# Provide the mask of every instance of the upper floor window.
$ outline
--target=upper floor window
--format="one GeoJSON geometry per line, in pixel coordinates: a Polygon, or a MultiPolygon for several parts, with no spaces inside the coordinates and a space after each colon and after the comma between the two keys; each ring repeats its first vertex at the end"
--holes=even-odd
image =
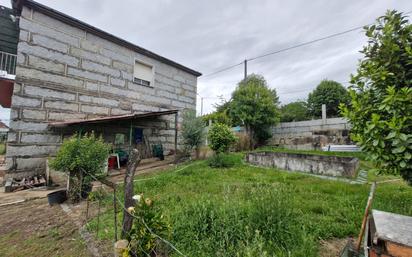
{"type": "Polygon", "coordinates": [[[144,86],[149,87],[153,87],[153,66],[137,61],[135,61],[134,70],[134,83],[144,86]]]}

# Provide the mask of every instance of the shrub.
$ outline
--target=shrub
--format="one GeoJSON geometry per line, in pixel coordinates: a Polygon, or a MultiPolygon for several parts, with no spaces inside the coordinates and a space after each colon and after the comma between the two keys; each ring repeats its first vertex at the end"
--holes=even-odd
{"type": "Polygon", "coordinates": [[[197,152],[204,140],[205,134],[205,125],[201,117],[196,117],[196,112],[191,110],[183,113],[183,118],[181,135],[182,135],[184,147],[184,154],[189,155],[194,149],[197,152]]]}
{"type": "Polygon", "coordinates": [[[5,143],[0,143],[0,155],[2,155],[6,153],[6,147],[5,143]]]}
{"type": "Polygon", "coordinates": [[[134,207],[128,209],[134,217],[132,229],[127,237],[129,244],[129,251],[134,256],[151,256],[155,252],[161,256],[169,256],[165,253],[162,253],[158,251],[165,251],[168,249],[163,249],[160,242],[153,233],[163,238],[168,238],[170,235],[170,225],[165,220],[159,209],[154,209],[154,202],[149,198],[144,198],[142,194],[134,207]]]}
{"type": "Polygon", "coordinates": [[[351,82],[352,86],[350,91],[351,101],[348,106],[342,106],[344,115],[352,125],[351,134],[353,140],[359,144],[370,159],[377,163],[379,170],[384,173],[399,174],[412,186],[412,71],[411,67],[412,59],[412,26],[404,15],[395,11],[388,11],[386,15],[379,18],[375,24],[366,28],[366,35],[369,39],[367,44],[363,49],[364,58],[360,61],[357,74],[352,77],[351,82]]]}
{"type": "Polygon", "coordinates": [[[212,156],[208,159],[208,164],[210,167],[217,168],[228,168],[233,166],[236,164],[240,163],[240,159],[241,159],[239,156],[231,154],[220,153],[212,156]]]}
{"type": "Polygon", "coordinates": [[[236,138],[231,130],[227,125],[218,123],[215,123],[210,130],[208,135],[209,143],[210,148],[217,154],[224,153],[228,152],[231,146],[236,142],[236,138]]]}
{"type": "Polygon", "coordinates": [[[244,133],[236,133],[237,141],[235,145],[234,146],[234,150],[238,152],[250,150],[251,149],[250,140],[250,136],[244,133]]]}
{"type": "Polygon", "coordinates": [[[109,145],[105,143],[101,137],[96,137],[93,132],[89,134],[86,134],[82,137],[75,135],[69,139],[65,140],[57,153],[56,158],[50,161],[50,166],[51,168],[69,173],[69,187],[68,196],[71,201],[75,202],[79,200],[83,190],[90,187],[90,184],[93,179],[90,175],[97,176],[101,173],[105,165],[110,149],[109,145]]]}

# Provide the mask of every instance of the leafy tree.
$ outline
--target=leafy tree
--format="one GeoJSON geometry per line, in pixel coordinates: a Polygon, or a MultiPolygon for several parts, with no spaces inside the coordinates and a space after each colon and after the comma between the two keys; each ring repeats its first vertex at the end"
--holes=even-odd
{"type": "Polygon", "coordinates": [[[232,121],[226,112],[218,112],[216,111],[209,114],[202,116],[202,121],[203,119],[204,124],[208,125],[210,119],[212,122],[213,123],[220,123],[225,124],[229,126],[232,126],[232,121]]]}
{"type": "Polygon", "coordinates": [[[108,144],[104,143],[103,138],[94,136],[94,132],[89,134],[86,134],[82,137],[75,135],[69,139],[65,140],[57,153],[56,158],[50,161],[50,165],[53,169],[63,171],[69,173],[69,185],[68,196],[70,200],[74,202],[78,201],[83,190],[89,187],[91,182],[94,179],[89,175],[96,176],[101,174],[106,163],[110,148],[108,144]]]}
{"type": "Polygon", "coordinates": [[[371,159],[376,162],[380,171],[392,174],[401,174],[412,186],[412,58],[412,26],[403,14],[396,11],[388,11],[385,16],[379,17],[374,25],[365,28],[369,43],[362,50],[364,57],[360,62],[356,74],[352,76],[350,91],[351,101],[349,105],[341,107],[344,115],[352,125],[352,138],[358,143],[371,159]]]}
{"type": "Polygon", "coordinates": [[[210,148],[217,154],[224,153],[228,152],[231,146],[236,142],[236,138],[229,126],[225,125],[226,124],[215,123],[210,130],[208,135],[209,143],[210,148]]]}
{"type": "Polygon", "coordinates": [[[267,132],[269,127],[279,122],[280,116],[278,106],[279,101],[275,90],[269,88],[266,81],[263,76],[252,74],[240,82],[239,83],[236,89],[232,94],[232,99],[230,103],[230,115],[232,119],[240,121],[244,124],[246,131],[251,139],[255,142],[264,141],[268,136],[267,132]]]}
{"type": "Polygon", "coordinates": [[[204,139],[205,135],[205,125],[201,117],[196,117],[196,114],[194,110],[190,110],[183,113],[182,129],[181,134],[183,139],[184,149],[186,154],[190,154],[194,150],[196,150],[196,154],[198,154],[198,150],[202,143],[204,139]]]}
{"type": "Polygon", "coordinates": [[[339,107],[340,103],[347,104],[350,98],[347,89],[339,83],[335,81],[331,80],[322,80],[313,92],[310,93],[308,97],[308,107],[310,115],[317,118],[321,117],[321,107],[324,103],[326,106],[328,116],[336,117],[339,116],[339,107]]]}
{"type": "Polygon", "coordinates": [[[303,120],[309,119],[308,116],[308,110],[306,102],[302,101],[297,101],[282,106],[280,109],[281,117],[281,122],[304,121],[303,120]]]}

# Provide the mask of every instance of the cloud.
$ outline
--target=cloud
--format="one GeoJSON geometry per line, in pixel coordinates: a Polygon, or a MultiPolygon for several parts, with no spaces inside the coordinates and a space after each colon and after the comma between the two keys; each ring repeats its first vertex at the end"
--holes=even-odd
{"type": "MultiPolygon", "coordinates": [[[[389,1],[385,0],[356,0],[338,1],[316,0],[311,1],[251,0],[213,0],[205,1],[183,0],[162,0],[152,1],[136,0],[114,1],[105,0],[97,1],[75,0],[37,0],[42,3],[157,53],[203,73],[207,74],[226,66],[241,62],[245,59],[301,43],[372,22],[387,9],[396,9],[402,11],[412,11],[412,3],[408,0],[389,1]]],[[[367,40],[359,30],[331,39],[257,60],[249,63],[248,71],[261,74],[266,78],[270,86],[277,89],[281,101],[285,103],[298,99],[303,99],[324,78],[333,79],[342,82],[347,81],[350,73],[355,72],[357,61],[361,56],[358,52],[367,40]]],[[[229,98],[238,81],[243,78],[243,67],[239,66],[231,70],[198,80],[198,92],[204,99],[204,112],[213,111],[213,104],[219,101],[219,95],[229,98]]],[[[1,5],[9,5],[9,0],[0,0],[1,5]]],[[[200,99],[198,99],[198,111],[200,111],[200,99]]]]}

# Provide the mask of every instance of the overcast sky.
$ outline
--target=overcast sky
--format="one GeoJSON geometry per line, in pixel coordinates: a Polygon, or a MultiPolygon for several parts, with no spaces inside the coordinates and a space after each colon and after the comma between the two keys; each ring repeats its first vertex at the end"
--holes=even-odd
{"type": "MultiPolygon", "coordinates": [[[[158,0],[154,1],[132,0],[117,1],[113,0],[91,1],[87,0],[39,0],[39,2],[72,16],[198,71],[205,75],[220,69],[240,62],[245,59],[329,35],[373,22],[375,18],[385,13],[386,9],[395,9],[405,12],[412,10],[412,0],[348,0],[344,1],[334,0],[291,1],[271,0],[210,0],[206,1],[192,0],[158,0]]],[[[261,74],[266,78],[270,87],[276,89],[283,104],[299,99],[305,99],[310,91],[323,79],[331,79],[344,83],[348,81],[349,74],[355,71],[357,62],[360,57],[359,51],[366,40],[362,31],[358,30],[338,37],[250,62],[248,68],[248,72],[261,74]]],[[[243,67],[239,66],[226,72],[198,79],[198,92],[204,99],[204,113],[211,112],[220,95],[228,99],[237,82],[243,78],[243,67]]],[[[0,5],[10,6],[10,0],[0,0],[0,5]]],[[[200,112],[200,99],[198,99],[198,112],[200,112]]]]}

